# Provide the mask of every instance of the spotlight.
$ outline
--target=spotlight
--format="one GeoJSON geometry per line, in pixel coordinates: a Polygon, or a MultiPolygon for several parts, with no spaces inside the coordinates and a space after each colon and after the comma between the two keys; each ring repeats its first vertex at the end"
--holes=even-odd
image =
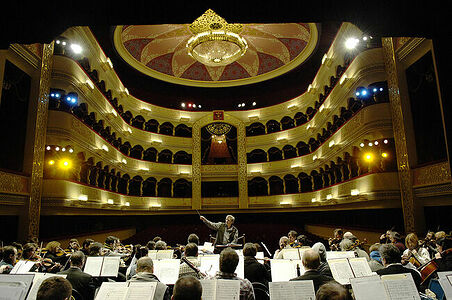
{"type": "Polygon", "coordinates": [[[375,93],[378,91],[377,88],[374,88],[373,91],[375,93]]]}
{"type": "Polygon", "coordinates": [[[373,145],[372,141],[371,143],[370,141],[368,144],[369,147],[372,147],[373,145]]]}
{"type": "Polygon", "coordinates": [[[380,155],[384,158],[387,158],[388,157],[388,153],[384,152],[380,155]]]}
{"type": "Polygon", "coordinates": [[[380,91],[383,91],[383,88],[380,88],[380,91]]]}
{"type": "Polygon", "coordinates": [[[383,142],[384,144],[388,144],[388,140],[386,138],[383,142]]]}
{"type": "Polygon", "coordinates": [[[354,49],[355,48],[356,48],[359,43],[359,40],[357,38],[351,37],[352,38],[348,38],[345,42],[345,47],[350,50],[354,49]]]}
{"type": "Polygon", "coordinates": [[[53,160],[51,160],[47,163],[50,165],[54,165],[55,163],[55,161],[53,160]]]}
{"type": "Polygon", "coordinates": [[[181,103],[181,107],[185,108],[186,106],[186,104],[185,103],[181,103]]]}
{"type": "Polygon", "coordinates": [[[238,104],[239,109],[241,106],[241,104],[238,104]]]}
{"type": "Polygon", "coordinates": [[[364,159],[368,162],[369,162],[373,161],[374,157],[372,153],[367,153],[364,155],[364,159]]]}
{"type": "Polygon", "coordinates": [[[191,107],[196,108],[196,104],[192,104],[194,105],[191,107]]]}
{"type": "Polygon", "coordinates": [[[62,43],[63,46],[66,46],[67,43],[64,41],[62,43]]]}
{"type": "Polygon", "coordinates": [[[201,108],[201,105],[198,105],[198,108],[201,108]]]}
{"type": "Polygon", "coordinates": [[[356,96],[360,96],[360,93],[358,92],[355,93],[356,96]]]}
{"type": "Polygon", "coordinates": [[[71,104],[76,104],[78,100],[78,95],[75,93],[69,93],[66,97],[66,101],[71,104]]]}
{"type": "Polygon", "coordinates": [[[361,148],[365,146],[364,142],[363,144],[362,142],[360,145],[361,148]]]}
{"type": "Polygon", "coordinates": [[[83,50],[81,46],[77,44],[71,44],[71,46],[70,47],[75,54],[80,54],[83,50]]]}
{"type": "Polygon", "coordinates": [[[190,103],[189,102],[188,107],[192,107],[192,104],[190,103]]]}
{"type": "Polygon", "coordinates": [[[67,149],[63,147],[61,150],[63,152],[67,151],[65,150],[67,149]]]}
{"type": "Polygon", "coordinates": [[[66,170],[71,168],[72,166],[72,162],[70,160],[66,159],[62,159],[59,163],[59,167],[62,169],[66,170]]]}
{"type": "Polygon", "coordinates": [[[60,44],[62,42],[60,40],[56,40],[56,44],[60,44]]]}
{"type": "Polygon", "coordinates": [[[258,103],[254,102],[253,101],[252,106],[256,106],[256,104],[258,103]]]}
{"type": "Polygon", "coordinates": [[[55,150],[58,151],[60,150],[60,147],[57,146],[56,148],[55,146],[55,150]]]}
{"type": "Polygon", "coordinates": [[[375,145],[377,146],[379,143],[378,141],[375,141],[374,144],[375,145]]]}
{"type": "Polygon", "coordinates": [[[67,151],[69,151],[69,153],[73,153],[75,151],[71,148],[67,151]]]}
{"type": "Polygon", "coordinates": [[[240,104],[243,106],[241,107],[245,107],[245,103],[240,104]]]}
{"type": "Polygon", "coordinates": [[[48,146],[47,145],[46,150],[51,150],[51,148],[52,147],[48,146]]]}

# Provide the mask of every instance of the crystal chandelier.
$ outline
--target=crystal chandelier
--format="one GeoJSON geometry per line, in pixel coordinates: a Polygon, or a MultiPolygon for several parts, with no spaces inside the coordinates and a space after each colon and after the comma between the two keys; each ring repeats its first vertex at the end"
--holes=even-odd
{"type": "Polygon", "coordinates": [[[189,55],[203,64],[209,66],[225,66],[235,61],[244,55],[248,47],[245,39],[239,35],[243,28],[243,24],[228,24],[225,20],[209,9],[200,17],[193,22],[190,26],[190,30],[194,35],[188,41],[186,45],[189,55]]]}

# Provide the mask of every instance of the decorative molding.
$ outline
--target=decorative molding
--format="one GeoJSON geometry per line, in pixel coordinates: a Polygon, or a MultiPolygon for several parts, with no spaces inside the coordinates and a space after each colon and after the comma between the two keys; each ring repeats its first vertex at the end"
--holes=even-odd
{"type": "Polygon", "coordinates": [[[53,60],[54,42],[50,44],[44,44],[42,57],[37,110],[37,116],[35,126],[35,134],[33,150],[33,158],[29,204],[28,209],[28,229],[27,233],[29,239],[39,236],[39,227],[42,189],[43,171],[45,145],[46,141],[46,131],[48,114],[49,94],[51,78],[51,73],[53,60]]]}
{"type": "Polygon", "coordinates": [[[27,177],[22,176],[4,172],[0,171],[0,193],[15,194],[29,195],[29,178],[27,177]]]}
{"type": "Polygon", "coordinates": [[[382,38],[382,43],[384,55],[384,59],[388,80],[389,97],[390,101],[393,124],[394,137],[396,150],[400,189],[402,206],[404,218],[405,232],[415,232],[415,213],[414,194],[412,184],[412,179],[408,157],[408,150],[401,99],[398,78],[396,63],[397,64],[394,48],[394,44],[393,38],[382,38]]]}
{"type": "Polygon", "coordinates": [[[425,39],[426,38],[401,38],[397,40],[398,44],[398,48],[395,50],[397,57],[397,58],[400,62],[402,60],[420,45],[425,39]]]}
{"type": "Polygon", "coordinates": [[[418,187],[436,185],[447,183],[451,182],[451,173],[449,165],[446,161],[442,163],[436,164],[414,169],[413,172],[413,186],[418,187]]]}

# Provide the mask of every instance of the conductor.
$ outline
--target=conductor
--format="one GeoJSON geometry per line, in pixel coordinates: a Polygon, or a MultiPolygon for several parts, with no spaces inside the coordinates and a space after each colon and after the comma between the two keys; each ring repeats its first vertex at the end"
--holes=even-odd
{"type": "Polygon", "coordinates": [[[214,245],[221,245],[236,244],[238,240],[238,231],[236,227],[232,225],[236,219],[231,215],[227,215],[226,218],[225,223],[221,222],[212,222],[208,220],[203,216],[200,216],[200,220],[201,220],[211,229],[216,231],[216,239],[214,245]]]}

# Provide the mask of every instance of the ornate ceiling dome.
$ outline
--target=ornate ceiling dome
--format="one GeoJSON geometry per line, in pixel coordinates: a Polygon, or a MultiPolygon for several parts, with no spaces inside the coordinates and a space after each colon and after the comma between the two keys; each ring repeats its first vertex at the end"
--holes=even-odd
{"type": "Polygon", "coordinates": [[[192,24],[135,25],[117,26],[114,33],[114,41],[115,47],[120,56],[132,67],[149,76],[168,82],[190,86],[217,87],[238,86],[263,81],[283,74],[302,64],[312,53],[317,45],[318,37],[317,25],[310,23],[247,24],[229,24],[213,12],[209,10],[192,24]],[[238,36],[225,42],[225,38],[215,46],[220,51],[228,51],[227,47],[220,49],[226,42],[230,42],[230,48],[236,50],[243,46],[242,52],[225,65],[217,65],[204,61],[192,53],[193,47],[188,47],[199,32],[194,23],[209,20],[201,19],[207,15],[212,21],[210,28],[214,30],[233,28],[230,33],[238,36]],[[236,42],[238,37],[243,39],[243,44],[236,42]]]}

